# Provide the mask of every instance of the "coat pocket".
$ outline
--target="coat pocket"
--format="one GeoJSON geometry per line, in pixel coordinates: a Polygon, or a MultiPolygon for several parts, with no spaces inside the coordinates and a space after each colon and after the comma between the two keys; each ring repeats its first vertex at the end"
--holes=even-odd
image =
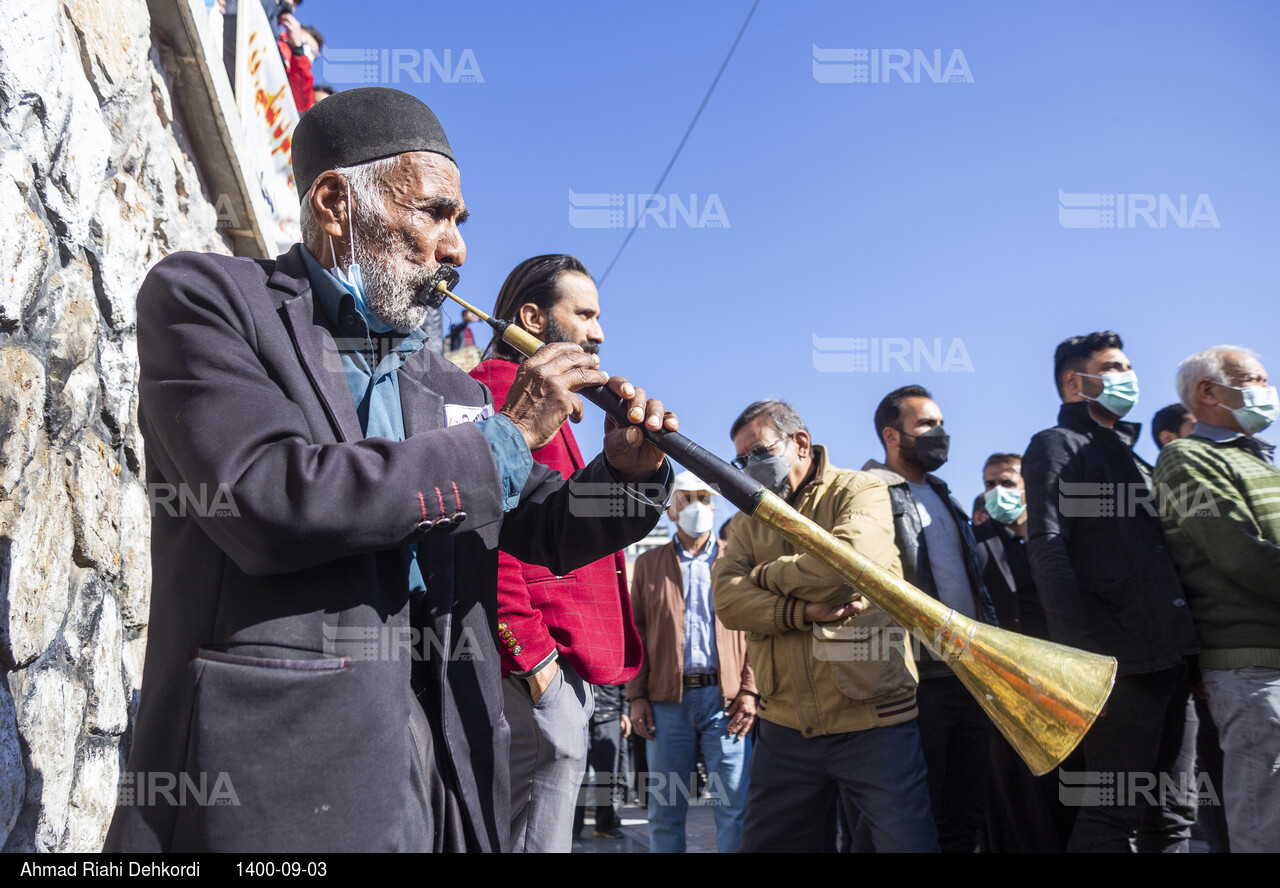
{"type": "Polygon", "coordinates": [[[278,658],[200,649],[189,666],[197,675],[184,778],[198,786],[204,784],[221,789],[217,797],[183,804],[175,822],[174,849],[316,851],[392,849],[396,838],[390,813],[404,808],[404,788],[395,784],[408,778],[407,695],[389,699],[366,681],[383,664],[353,663],[347,658],[278,658]]]}
{"type": "Polygon", "coordinates": [[[230,652],[202,648],[196,651],[195,659],[226,664],[271,669],[279,669],[297,671],[324,671],[348,668],[351,664],[351,657],[334,658],[326,657],[282,659],[278,658],[246,655],[230,652]]]}
{"type": "Polygon", "coordinates": [[[849,699],[864,701],[901,694],[903,690],[913,688],[916,683],[915,675],[907,661],[906,644],[908,633],[879,608],[871,604],[863,613],[834,624],[813,624],[813,653],[816,660],[826,663],[838,688],[849,699]]]}

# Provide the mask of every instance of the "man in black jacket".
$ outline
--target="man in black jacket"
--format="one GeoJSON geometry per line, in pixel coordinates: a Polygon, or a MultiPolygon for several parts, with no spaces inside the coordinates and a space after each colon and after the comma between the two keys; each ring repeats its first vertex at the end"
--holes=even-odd
{"type": "Polygon", "coordinates": [[[984,493],[980,498],[987,519],[974,529],[982,579],[990,595],[1001,628],[1041,638],[1049,638],[1039,597],[1035,588],[1025,548],[1027,525],[1025,486],[1021,470],[1022,456],[1014,453],[995,453],[988,458],[983,470],[984,493]]]}
{"type": "MultiPolygon", "coordinates": [[[[1024,481],[1021,472],[1021,455],[1013,453],[992,453],[982,469],[986,493],[979,498],[988,518],[974,529],[983,581],[991,596],[1001,628],[1040,638],[1049,637],[1026,551],[1027,519],[1024,481]]],[[[1060,803],[1057,774],[1034,776],[1004,736],[993,732],[991,785],[982,838],[984,852],[1054,853],[1063,851],[1072,827],[1076,810],[1060,803]]]]}
{"type": "MultiPolygon", "coordinates": [[[[875,429],[885,452],[885,465],[871,460],[862,469],[888,483],[895,525],[895,542],[900,553],[905,579],[960,613],[984,623],[996,624],[995,611],[980,575],[977,548],[969,518],[941,479],[930,473],[946,462],[949,443],[941,410],[924,387],[910,385],[887,394],[875,411],[875,429]]],[[[927,765],[931,804],[942,852],[974,852],[986,799],[992,724],[952,670],[927,651],[916,657],[920,681],[917,693],[921,739],[927,765]]]]}
{"type": "Polygon", "coordinates": [[[1068,846],[1069,851],[1128,851],[1135,832],[1139,850],[1185,850],[1194,813],[1192,769],[1196,720],[1189,698],[1187,658],[1198,651],[1195,632],[1173,561],[1165,548],[1158,513],[1152,501],[1151,468],[1132,450],[1141,427],[1121,419],[1137,401],[1137,382],[1118,335],[1110,331],[1069,338],[1057,346],[1053,374],[1062,403],[1057,426],[1034,435],[1022,461],[1028,501],[1028,547],[1034,580],[1044,606],[1052,641],[1118,658],[1119,676],[1106,708],[1082,742],[1085,774],[1064,776],[1064,791],[1069,782],[1084,786],[1081,809],[1068,846]]]}
{"type": "Polygon", "coordinates": [[[525,362],[499,414],[486,388],[423,347],[426,294],[441,265],[461,265],[467,253],[457,226],[466,218],[456,163],[437,119],[419,99],[389,88],[366,88],[341,92],[304,115],[293,136],[294,170],[301,200],[304,242],[271,262],[183,252],[166,258],[149,273],[138,298],[139,422],[145,436],[147,477],[152,489],[219,490],[218,510],[156,507],[152,527],[153,590],[142,695],[125,782],[107,841],[108,851],[213,850],[240,851],[501,850],[509,835],[508,743],[494,630],[498,548],[563,574],[640,538],[661,515],[661,492],[643,506],[635,482],[669,483],[670,470],[660,453],[642,445],[639,428],[608,426],[602,455],[574,476],[591,490],[630,494],[620,519],[585,516],[567,483],[529,457],[582,408],[575,389],[607,382],[649,429],[676,427],[676,418],[621,378],[606,379],[595,358],[572,344],[549,345],[525,362]]]}

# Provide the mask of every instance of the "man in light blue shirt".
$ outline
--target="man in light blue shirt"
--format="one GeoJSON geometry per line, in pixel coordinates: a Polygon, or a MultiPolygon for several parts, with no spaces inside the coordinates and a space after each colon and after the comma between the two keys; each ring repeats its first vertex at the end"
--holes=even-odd
{"type": "Polygon", "coordinates": [[[634,730],[647,741],[648,771],[647,779],[651,852],[684,852],[687,805],[697,792],[693,776],[699,748],[707,765],[707,794],[715,812],[718,851],[735,852],[740,844],[747,787],[748,735],[754,724],[757,699],[752,671],[745,659],[745,638],[741,632],[727,630],[716,618],[711,590],[711,569],[720,551],[714,535],[714,491],[688,470],[676,476],[668,518],[677,524],[670,545],[649,550],[638,558],[633,574],[632,601],[635,620],[645,647],[645,662],[628,687],[634,730]]]}

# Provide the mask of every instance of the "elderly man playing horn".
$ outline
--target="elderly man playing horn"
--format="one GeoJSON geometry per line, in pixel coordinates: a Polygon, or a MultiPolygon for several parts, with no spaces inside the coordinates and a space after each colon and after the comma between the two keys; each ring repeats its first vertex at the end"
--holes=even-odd
{"type": "MultiPolygon", "coordinates": [[[[128,767],[134,786],[219,780],[227,804],[206,806],[177,793],[121,800],[107,841],[108,850],[255,850],[260,851],[503,850],[509,836],[508,742],[494,625],[498,549],[563,574],[617,550],[654,527],[664,503],[653,501],[621,518],[582,516],[563,479],[529,457],[583,408],[575,389],[604,383],[629,403],[629,420],[652,430],[677,427],[676,418],[625,380],[599,371],[597,358],[571,343],[551,344],[522,365],[499,414],[486,388],[423,347],[425,303],[442,266],[462,265],[467,253],[458,227],[467,215],[453,152],[435,115],[419,100],[395,89],[367,88],[343,91],[304,114],[293,136],[294,171],[302,204],[303,242],[272,261],[179,252],[153,268],[139,294],[140,408],[149,482],[229,489],[230,514],[154,514],[153,593],[142,697],[128,767]]],[[[603,453],[574,478],[638,497],[626,484],[670,482],[670,468],[637,428],[614,425],[606,433],[603,453]]]]}
{"type": "Polygon", "coordinates": [[[1179,366],[1176,390],[1197,421],[1189,436],[1166,444],[1154,472],[1168,546],[1176,562],[1201,643],[1199,659],[1202,680],[1224,753],[1222,799],[1225,803],[1230,851],[1274,852],[1280,845],[1280,617],[1280,475],[1273,458],[1274,445],[1257,436],[1280,416],[1280,398],[1257,354],[1240,346],[1217,346],[1190,356],[1179,366]]]}

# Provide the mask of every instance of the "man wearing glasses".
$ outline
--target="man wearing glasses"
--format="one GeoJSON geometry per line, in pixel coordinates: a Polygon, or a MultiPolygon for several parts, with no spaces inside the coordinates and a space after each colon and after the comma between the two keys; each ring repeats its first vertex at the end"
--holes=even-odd
{"type": "MultiPolygon", "coordinates": [[[[937,851],[938,847],[916,717],[916,674],[905,649],[905,633],[880,609],[862,599],[838,574],[758,522],[734,521],[725,553],[711,572],[715,610],[726,627],[748,631],[748,654],[761,697],[740,851],[820,851],[833,849],[831,822],[822,828],[822,814],[833,810],[837,797],[846,816],[859,819],[859,831],[880,851],[937,851]]],[[[900,577],[901,571],[887,486],[872,475],[831,466],[824,447],[812,444],[804,423],[790,405],[769,399],[749,406],[730,428],[737,456],[735,464],[833,535],[900,577]]]]}

